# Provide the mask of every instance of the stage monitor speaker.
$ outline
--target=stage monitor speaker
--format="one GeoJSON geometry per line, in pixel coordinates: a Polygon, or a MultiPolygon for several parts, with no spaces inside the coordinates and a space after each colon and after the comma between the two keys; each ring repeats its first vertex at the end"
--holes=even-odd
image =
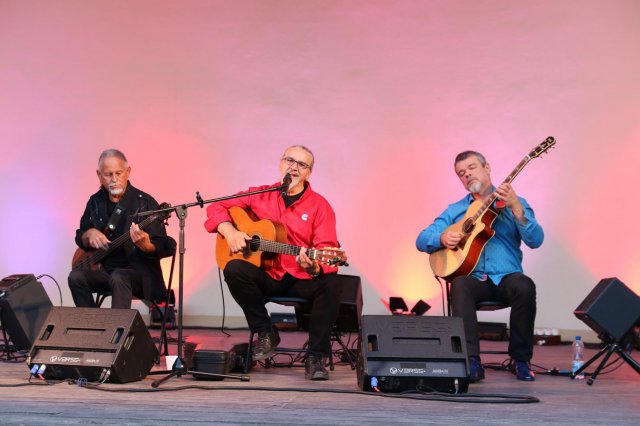
{"type": "MultiPolygon", "coordinates": [[[[7,333],[15,350],[30,350],[36,336],[48,314],[52,306],[50,299],[40,282],[31,274],[15,274],[4,278],[0,283],[0,322],[7,333]]],[[[8,342],[5,342],[9,348],[8,342]]]]}
{"type": "MultiPolygon", "coordinates": [[[[340,332],[358,332],[360,329],[360,319],[362,315],[362,308],[363,304],[362,295],[361,280],[359,276],[338,274],[340,281],[341,291],[339,313],[335,325],[335,329],[340,332]]],[[[296,308],[296,321],[300,329],[308,330],[311,306],[309,304],[296,308]]]]}
{"type": "Polygon", "coordinates": [[[53,307],[34,343],[27,361],[30,369],[37,364],[44,370],[43,376],[47,379],[74,379],[83,378],[89,381],[108,381],[116,383],[123,383],[143,379],[150,371],[158,353],[147,328],[138,311],[130,309],[116,309],[53,307]]]}
{"type": "Polygon", "coordinates": [[[449,317],[381,315],[364,315],[362,321],[357,370],[357,378],[360,389],[367,391],[378,390],[384,392],[393,392],[410,391],[420,388],[452,393],[462,393],[467,391],[469,383],[466,344],[462,319],[457,317],[449,317]]]}
{"type": "Polygon", "coordinates": [[[619,343],[640,319],[640,297],[619,280],[615,278],[607,278],[601,280],[578,307],[573,314],[598,333],[599,337],[604,340],[611,338],[619,343]]]}

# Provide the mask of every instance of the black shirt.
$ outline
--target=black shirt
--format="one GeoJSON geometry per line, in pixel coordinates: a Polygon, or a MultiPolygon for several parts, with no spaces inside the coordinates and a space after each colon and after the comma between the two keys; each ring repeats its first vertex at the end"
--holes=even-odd
{"type": "Polygon", "coordinates": [[[301,198],[301,197],[304,193],[305,192],[307,187],[305,186],[303,190],[303,191],[298,194],[291,196],[287,195],[283,195],[283,199],[285,204],[286,209],[296,201],[301,198]]]}

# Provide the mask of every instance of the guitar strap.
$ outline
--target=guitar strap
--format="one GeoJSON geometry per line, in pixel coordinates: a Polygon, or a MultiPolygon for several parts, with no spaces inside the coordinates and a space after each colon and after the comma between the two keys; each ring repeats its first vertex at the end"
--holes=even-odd
{"type": "Polygon", "coordinates": [[[125,193],[118,203],[115,207],[111,215],[103,232],[108,237],[116,228],[122,217],[126,215],[124,214],[129,206],[129,202],[130,198],[128,195],[131,191],[125,191],[125,193]]]}
{"type": "Polygon", "coordinates": [[[123,210],[119,202],[115,207],[111,215],[103,232],[107,237],[114,231],[116,227],[122,216],[123,210]]]}

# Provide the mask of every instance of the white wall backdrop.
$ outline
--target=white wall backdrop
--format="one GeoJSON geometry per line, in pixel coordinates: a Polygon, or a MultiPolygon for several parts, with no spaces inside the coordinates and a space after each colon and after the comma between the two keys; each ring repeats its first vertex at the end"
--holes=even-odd
{"type": "MultiPolygon", "coordinates": [[[[286,145],[304,143],[316,153],[313,187],[328,198],[337,212],[340,242],[348,250],[351,266],[343,271],[363,277],[366,313],[384,313],[381,297],[402,296],[411,304],[421,298],[433,306],[430,314],[441,314],[440,288],[428,269],[428,256],[415,250],[414,239],[447,205],[464,194],[451,163],[458,152],[469,148],[484,152],[492,165],[494,181],[499,183],[533,147],[549,136],[557,138],[557,150],[531,162],[513,184],[533,206],[547,236],[540,250],[525,250],[525,270],[538,283],[538,327],[586,329],[571,313],[601,278],[615,276],[640,293],[640,253],[633,213],[640,210],[637,165],[640,154],[640,2],[633,0],[500,1],[338,0],[91,0],[0,0],[0,276],[18,273],[51,274],[61,283],[64,305],[73,305],[66,283],[74,246],[73,236],[88,196],[98,188],[95,173],[98,154],[107,147],[121,148],[130,159],[133,183],[162,201],[178,204],[195,201],[196,190],[209,199],[277,180],[277,163],[286,145]]],[[[218,317],[223,313],[212,236],[204,231],[205,210],[190,208],[186,226],[185,315],[218,317]]],[[[241,311],[227,294],[227,315],[241,317],[241,311]]],[[[54,283],[42,278],[53,301],[59,303],[54,283]]],[[[172,217],[168,232],[177,239],[179,221],[172,217]]],[[[504,320],[506,311],[492,316],[504,320]]]]}

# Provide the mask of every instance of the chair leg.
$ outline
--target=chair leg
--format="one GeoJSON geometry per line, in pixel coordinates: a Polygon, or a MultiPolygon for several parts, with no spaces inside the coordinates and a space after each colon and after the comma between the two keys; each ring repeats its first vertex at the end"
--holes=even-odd
{"type": "Polygon", "coordinates": [[[100,308],[106,299],[106,298],[111,296],[111,293],[103,293],[97,292],[96,295],[95,302],[97,307],[100,308]]]}

